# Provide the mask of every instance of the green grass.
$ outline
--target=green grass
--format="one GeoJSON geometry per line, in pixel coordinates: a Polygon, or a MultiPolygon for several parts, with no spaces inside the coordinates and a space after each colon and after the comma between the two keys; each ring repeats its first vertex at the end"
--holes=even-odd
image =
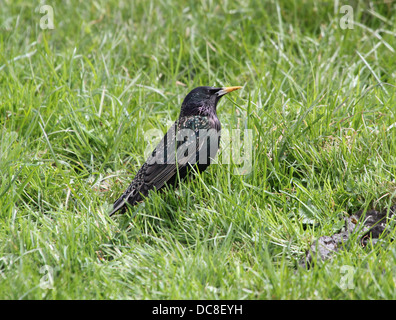
{"type": "Polygon", "coordinates": [[[361,209],[387,208],[396,201],[396,82],[396,4],[391,1],[352,1],[355,25],[353,29],[342,29],[339,22],[343,15],[330,1],[143,1],[47,1],[53,7],[55,30],[40,29],[40,2],[20,1],[1,1],[0,30],[0,299],[396,299],[396,247],[387,237],[381,245],[362,248],[356,241],[330,260],[305,271],[298,264],[314,239],[340,231],[343,216],[361,209]],[[127,186],[144,160],[148,130],[159,129],[165,133],[169,122],[176,119],[182,100],[189,90],[200,85],[244,85],[243,89],[232,93],[219,104],[218,113],[224,128],[250,129],[253,133],[252,173],[245,175],[234,175],[235,165],[213,165],[196,179],[184,183],[175,191],[155,194],[125,215],[110,219],[107,214],[113,202],[127,186]],[[345,268],[352,270],[347,289],[339,286],[345,279],[345,268]]]}

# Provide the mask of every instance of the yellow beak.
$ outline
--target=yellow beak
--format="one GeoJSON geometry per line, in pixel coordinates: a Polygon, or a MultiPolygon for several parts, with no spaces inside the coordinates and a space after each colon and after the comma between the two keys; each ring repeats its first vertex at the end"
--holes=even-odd
{"type": "Polygon", "coordinates": [[[230,87],[224,87],[220,90],[217,93],[218,96],[221,96],[231,92],[239,89],[243,87],[241,86],[234,86],[230,87]]]}

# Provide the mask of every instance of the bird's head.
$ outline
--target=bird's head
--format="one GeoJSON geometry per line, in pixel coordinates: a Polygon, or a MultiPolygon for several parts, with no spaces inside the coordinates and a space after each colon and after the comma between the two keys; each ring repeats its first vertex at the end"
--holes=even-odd
{"type": "Polygon", "coordinates": [[[217,104],[221,97],[228,93],[238,89],[243,88],[241,86],[227,87],[216,87],[202,86],[194,89],[190,92],[186,96],[182,104],[180,116],[201,115],[205,115],[216,114],[216,108],[217,104]]]}

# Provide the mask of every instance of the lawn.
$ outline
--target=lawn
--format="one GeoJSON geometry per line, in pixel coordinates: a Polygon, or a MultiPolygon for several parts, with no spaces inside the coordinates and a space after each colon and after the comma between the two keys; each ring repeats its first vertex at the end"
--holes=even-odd
{"type": "Polygon", "coordinates": [[[345,248],[327,261],[318,261],[308,270],[300,264],[312,243],[322,236],[342,231],[345,217],[359,210],[384,210],[396,203],[396,3],[392,1],[187,1],[155,0],[117,1],[45,1],[1,1],[0,28],[0,299],[396,299],[396,268],[395,225],[390,223],[390,234],[377,243],[363,247],[355,238],[345,244],[345,248]],[[123,215],[108,217],[112,204],[125,189],[144,161],[156,135],[164,133],[178,116],[182,100],[191,89],[203,85],[244,87],[222,98],[217,110],[223,129],[241,131],[241,157],[227,161],[227,149],[224,145],[217,162],[196,177],[162,193],[151,193],[148,199],[123,215]],[[342,5],[351,5],[346,13],[342,5]],[[247,170],[239,170],[245,163],[247,170]]]}

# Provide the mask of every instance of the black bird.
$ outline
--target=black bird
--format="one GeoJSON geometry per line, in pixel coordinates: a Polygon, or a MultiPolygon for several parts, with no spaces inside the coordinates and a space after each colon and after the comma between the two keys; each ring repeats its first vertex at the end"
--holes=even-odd
{"type": "Polygon", "coordinates": [[[241,88],[241,86],[215,88],[217,87],[202,86],[194,89],[186,96],[182,104],[180,114],[178,119],[172,126],[144,164],[137,173],[135,177],[125,192],[115,202],[112,210],[110,216],[120,210],[125,211],[128,205],[133,206],[135,205],[148,195],[149,190],[158,190],[167,185],[176,185],[178,181],[189,175],[191,168],[195,168],[202,172],[209,166],[211,161],[216,154],[219,146],[221,125],[216,112],[216,107],[221,97],[228,93],[241,88]]]}

